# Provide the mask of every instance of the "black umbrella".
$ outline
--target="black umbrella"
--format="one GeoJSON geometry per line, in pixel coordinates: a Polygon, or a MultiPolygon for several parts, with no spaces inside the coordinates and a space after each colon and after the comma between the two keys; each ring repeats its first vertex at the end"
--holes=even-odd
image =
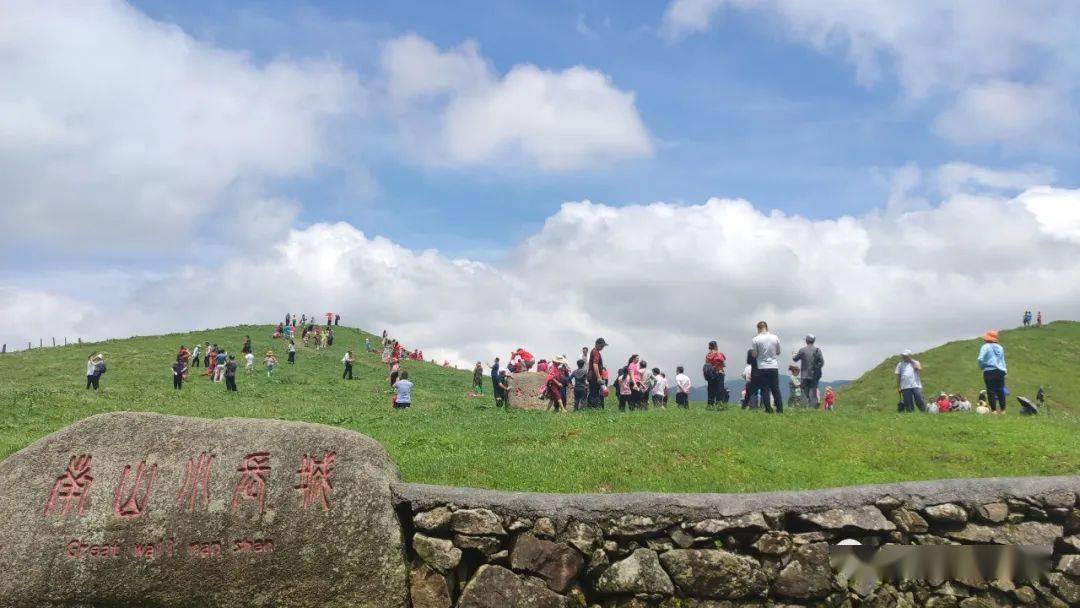
{"type": "Polygon", "coordinates": [[[1037,415],[1039,412],[1037,407],[1028,399],[1024,397],[1017,397],[1017,401],[1021,404],[1021,415],[1037,415]]]}

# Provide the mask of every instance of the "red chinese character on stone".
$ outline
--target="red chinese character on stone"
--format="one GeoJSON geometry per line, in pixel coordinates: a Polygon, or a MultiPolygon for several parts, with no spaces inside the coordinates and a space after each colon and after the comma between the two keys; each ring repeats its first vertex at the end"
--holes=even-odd
{"type": "Polygon", "coordinates": [[[131,465],[125,466],[121,478],[114,495],[114,502],[113,507],[115,515],[124,518],[134,518],[140,516],[148,504],[156,475],[157,465],[151,465],[148,470],[144,461],[137,465],[133,482],[129,492],[124,491],[127,481],[132,469],[131,465]]]}
{"type": "Polygon", "coordinates": [[[258,501],[260,515],[264,511],[265,495],[270,468],[270,454],[266,452],[250,453],[245,456],[242,463],[237,469],[243,474],[234,491],[232,501],[232,510],[236,509],[241,499],[258,501]]]}
{"type": "Polygon", "coordinates": [[[322,503],[324,510],[329,510],[329,492],[333,489],[332,482],[333,468],[335,453],[331,451],[325,453],[322,459],[317,459],[306,454],[302,456],[300,468],[297,470],[301,481],[294,487],[303,493],[303,502],[304,508],[308,508],[317,501],[322,503]]]}
{"type": "Polygon", "coordinates": [[[205,508],[209,503],[209,481],[214,459],[214,455],[201,452],[197,459],[191,457],[187,463],[181,489],[177,499],[177,504],[183,509],[186,501],[188,511],[193,512],[197,500],[200,495],[205,508]]]}
{"type": "Polygon", "coordinates": [[[56,480],[45,507],[44,515],[48,516],[57,508],[57,500],[61,503],[59,508],[61,517],[66,516],[74,503],[76,510],[76,515],[80,516],[84,513],[93,479],[91,475],[92,455],[72,456],[66,469],[56,480]]]}

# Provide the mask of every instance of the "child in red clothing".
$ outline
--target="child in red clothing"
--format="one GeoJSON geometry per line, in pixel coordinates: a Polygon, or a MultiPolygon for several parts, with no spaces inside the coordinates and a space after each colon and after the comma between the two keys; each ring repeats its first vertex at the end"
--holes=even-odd
{"type": "Polygon", "coordinates": [[[823,400],[822,407],[824,411],[831,411],[834,409],[834,405],[836,401],[836,397],[835,393],[831,387],[827,387],[823,400]]]}
{"type": "Polygon", "coordinates": [[[945,393],[941,393],[939,397],[936,402],[938,413],[950,413],[950,402],[948,397],[945,393]]]}

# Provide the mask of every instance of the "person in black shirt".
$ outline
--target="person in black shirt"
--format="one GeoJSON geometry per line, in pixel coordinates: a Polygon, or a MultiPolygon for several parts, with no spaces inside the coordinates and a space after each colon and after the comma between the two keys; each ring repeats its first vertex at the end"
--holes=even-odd
{"type": "Polygon", "coordinates": [[[173,383],[174,389],[180,390],[182,388],[183,378],[187,371],[187,366],[182,357],[178,356],[172,367],[173,377],[173,383]]]}
{"type": "Polygon", "coordinates": [[[227,362],[225,364],[225,369],[224,376],[227,391],[235,391],[237,390],[235,378],[236,372],[238,366],[234,355],[229,355],[227,362]]]}

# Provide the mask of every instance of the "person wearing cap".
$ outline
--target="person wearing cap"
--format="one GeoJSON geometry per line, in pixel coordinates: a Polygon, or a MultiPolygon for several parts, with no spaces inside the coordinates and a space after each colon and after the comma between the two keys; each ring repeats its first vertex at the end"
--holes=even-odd
{"type": "Polygon", "coordinates": [[[603,408],[602,378],[604,367],[601,352],[607,344],[605,339],[601,337],[595,341],[594,347],[590,353],[588,359],[588,367],[589,401],[590,407],[599,408],[603,408]]]}
{"type": "Polygon", "coordinates": [[[816,337],[812,334],[807,334],[805,338],[805,346],[799,349],[793,356],[793,361],[799,362],[799,377],[800,387],[809,407],[817,409],[820,402],[819,385],[824,364],[822,352],[816,345],[816,337]]]}
{"type": "Polygon", "coordinates": [[[920,411],[926,412],[926,405],[921,392],[922,388],[921,378],[922,364],[914,358],[911,350],[904,350],[901,354],[901,360],[896,367],[895,372],[897,379],[897,390],[901,397],[903,405],[903,411],[912,412],[917,406],[920,411]]]}
{"type": "Polygon", "coordinates": [[[977,360],[983,376],[988,398],[988,403],[992,413],[997,414],[1000,406],[1000,413],[1004,414],[1006,409],[1005,380],[1007,372],[1004,349],[998,342],[998,335],[997,331],[989,330],[983,336],[983,344],[979,352],[977,360]]]}

